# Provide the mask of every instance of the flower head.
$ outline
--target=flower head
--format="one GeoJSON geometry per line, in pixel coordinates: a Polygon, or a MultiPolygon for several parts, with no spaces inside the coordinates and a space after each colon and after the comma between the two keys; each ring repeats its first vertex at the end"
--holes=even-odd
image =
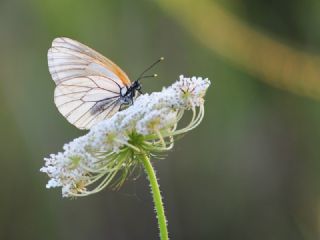
{"type": "Polygon", "coordinates": [[[170,150],[173,146],[174,142],[174,137],[187,132],[199,125],[204,115],[204,96],[210,84],[210,80],[199,77],[186,78],[180,75],[180,79],[171,86],[155,93],[142,95],[137,98],[132,106],[124,110],[117,113],[109,119],[100,122],[91,128],[87,134],[64,145],[63,152],[51,155],[45,159],[45,166],[41,168],[42,172],[47,173],[50,178],[46,188],[62,187],[62,193],[63,197],[85,196],[99,191],[107,186],[120,187],[127,177],[140,163],[140,157],[142,154],[153,155],[170,150]],[[178,127],[178,123],[183,116],[186,110],[191,110],[193,114],[189,123],[184,127],[178,127]]]}

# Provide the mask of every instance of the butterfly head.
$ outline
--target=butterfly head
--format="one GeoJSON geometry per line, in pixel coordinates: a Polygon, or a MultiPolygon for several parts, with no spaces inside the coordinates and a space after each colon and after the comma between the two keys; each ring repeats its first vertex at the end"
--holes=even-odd
{"type": "Polygon", "coordinates": [[[137,80],[133,82],[131,86],[134,96],[135,96],[136,91],[137,91],[141,94],[142,94],[141,90],[142,86],[139,80],[137,80]]]}

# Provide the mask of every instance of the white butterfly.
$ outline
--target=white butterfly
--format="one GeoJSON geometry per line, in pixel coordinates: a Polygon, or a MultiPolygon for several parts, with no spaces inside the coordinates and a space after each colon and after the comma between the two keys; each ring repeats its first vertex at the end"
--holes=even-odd
{"type": "Polygon", "coordinates": [[[141,86],[139,79],[149,76],[141,76],[136,80],[132,84],[125,72],[120,69],[117,65],[107,58],[90,48],[74,40],[67,38],[57,38],[52,41],[52,46],[48,51],[48,60],[49,70],[53,79],[57,85],[55,90],[54,97],[55,104],[62,115],[72,124],[81,129],[89,129],[95,124],[100,121],[110,117],[120,110],[122,106],[132,104],[137,91],[140,92],[141,86]]]}

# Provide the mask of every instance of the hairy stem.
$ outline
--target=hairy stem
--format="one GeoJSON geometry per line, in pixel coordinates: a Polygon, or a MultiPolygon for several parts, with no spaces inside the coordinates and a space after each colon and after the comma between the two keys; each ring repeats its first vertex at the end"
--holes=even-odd
{"type": "Polygon", "coordinates": [[[160,239],[163,240],[169,240],[167,226],[167,222],[164,211],[164,206],[163,204],[159,186],[156,176],[155,172],[149,158],[146,154],[143,154],[142,161],[144,168],[149,180],[154,203],[157,216],[160,233],[160,239]]]}

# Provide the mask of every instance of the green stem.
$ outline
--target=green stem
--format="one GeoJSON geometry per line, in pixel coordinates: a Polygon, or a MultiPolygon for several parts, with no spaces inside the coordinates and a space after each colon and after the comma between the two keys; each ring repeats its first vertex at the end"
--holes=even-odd
{"type": "Polygon", "coordinates": [[[169,238],[168,236],[167,223],[164,211],[164,206],[163,204],[159,186],[155,173],[155,172],[149,158],[146,154],[143,154],[143,156],[141,159],[146,173],[147,173],[149,181],[150,181],[150,185],[153,197],[153,199],[157,216],[160,233],[160,239],[163,240],[168,240],[169,238]]]}

